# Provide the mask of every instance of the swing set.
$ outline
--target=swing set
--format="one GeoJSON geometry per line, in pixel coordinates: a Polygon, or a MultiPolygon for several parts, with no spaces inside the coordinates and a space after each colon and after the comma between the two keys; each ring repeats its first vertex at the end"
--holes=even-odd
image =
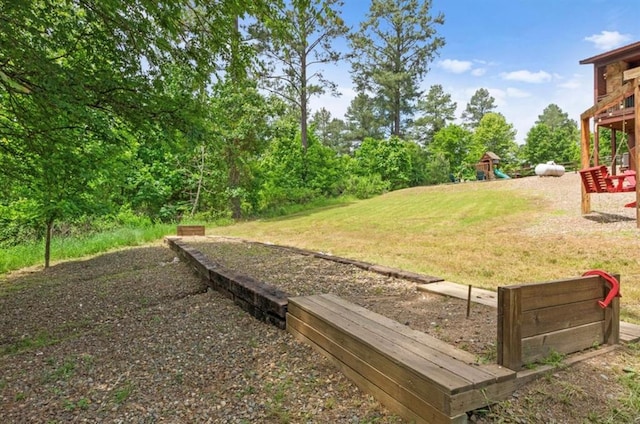
{"type": "Polygon", "coordinates": [[[591,212],[590,195],[600,193],[615,193],[636,192],[636,200],[624,206],[636,208],[637,225],[640,229],[640,209],[637,201],[640,196],[640,188],[636,183],[636,172],[640,163],[640,150],[637,145],[640,138],[640,77],[640,41],[581,61],[580,64],[594,64],[594,84],[595,104],[581,114],[581,161],[582,201],[581,208],[583,215],[591,212]],[[599,130],[602,127],[611,129],[612,159],[611,168],[599,163],[599,130]],[[623,133],[629,154],[628,168],[619,173],[617,162],[617,144],[616,135],[619,131],[623,133]],[[593,122],[593,146],[590,127],[593,122]]]}
{"type": "MultiPolygon", "coordinates": [[[[584,189],[587,193],[611,193],[636,192],[636,171],[627,169],[623,171],[622,174],[610,174],[606,165],[596,165],[579,171],[584,189]]],[[[614,142],[611,169],[616,169],[617,146],[614,142]]],[[[625,207],[636,207],[637,201],[625,204],[625,207]]],[[[627,121],[623,121],[622,132],[626,134],[625,127],[627,121]]],[[[626,138],[627,148],[631,151],[628,141],[626,138]]],[[[595,148],[592,153],[596,151],[595,148]]]]}

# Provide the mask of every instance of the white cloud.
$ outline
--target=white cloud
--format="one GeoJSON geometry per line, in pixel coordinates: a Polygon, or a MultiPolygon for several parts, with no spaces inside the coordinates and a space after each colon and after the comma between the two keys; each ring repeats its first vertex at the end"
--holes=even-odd
{"type": "Polygon", "coordinates": [[[471,71],[471,74],[474,76],[483,76],[486,72],[487,70],[484,68],[476,68],[471,71]]]}
{"type": "Polygon", "coordinates": [[[340,86],[338,89],[341,94],[340,97],[331,96],[330,94],[324,94],[320,96],[315,96],[310,99],[310,116],[321,108],[323,107],[330,111],[333,118],[343,119],[346,112],[349,106],[356,95],[354,88],[349,86],[340,86]]]}
{"type": "Polygon", "coordinates": [[[460,74],[469,71],[473,66],[472,62],[468,61],[463,61],[452,59],[446,59],[437,63],[439,67],[448,71],[456,74],[460,74]]]}
{"type": "Polygon", "coordinates": [[[515,88],[510,87],[506,89],[506,94],[508,97],[515,98],[524,98],[532,96],[529,92],[515,88]]]}
{"type": "Polygon", "coordinates": [[[627,42],[631,40],[631,35],[621,34],[617,31],[608,31],[604,30],[599,34],[595,34],[584,38],[585,42],[586,41],[592,42],[597,49],[602,50],[609,50],[618,47],[627,42]]]}
{"type": "Polygon", "coordinates": [[[552,75],[544,71],[534,72],[536,73],[526,70],[520,70],[512,72],[505,73],[501,73],[501,77],[506,80],[512,81],[516,81],[530,83],[538,83],[547,82],[552,79],[552,75]]]}

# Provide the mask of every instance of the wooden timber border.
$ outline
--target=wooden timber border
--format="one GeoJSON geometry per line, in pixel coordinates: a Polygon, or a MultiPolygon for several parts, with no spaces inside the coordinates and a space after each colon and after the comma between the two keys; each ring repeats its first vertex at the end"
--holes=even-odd
{"type": "Polygon", "coordinates": [[[205,236],[205,226],[201,225],[177,225],[177,236],[205,236]]]}
{"type": "Polygon", "coordinates": [[[287,330],[298,339],[308,343],[335,363],[337,367],[364,391],[371,394],[390,409],[411,422],[436,424],[468,422],[466,412],[504,399],[511,395],[516,388],[516,372],[493,364],[486,365],[477,363],[475,356],[452,346],[435,338],[330,294],[290,298],[287,317],[287,330]]]}
{"type": "Polygon", "coordinates": [[[284,330],[286,326],[286,313],[289,294],[275,287],[229,270],[214,262],[196,249],[190,247],[179,238],[167,236],[166,241],[171,249],[175,251],[184,261],[193,267],[194,271],[204,279],[211,288],[215,289],[234,301],[233,302],[259,320],[272,324],[284,330]]]}
{"type": "MultiPolygon", "coordinates": [[[[296,338],[306,342],[330,359],[346,375],[364,391],[372,395],[391,410],[411,422],[422,423],[466,423],[468,411],[488,405],[509,397],[521,386],[552,370],[552,366],[543,365],[531,370],[519,370],[525,356],[510,364],[513,368],[496,364],[479,364],[474,355],[333,295],[327,294],[311,296],[291,297],[274,287],[226,269],[176,237],[166,237],[167,244],[212,287],[224,294],[256,318],[288,331],[296,338]]],[[[268,245],[302,254],[352,265],[375,272],[420,283],[417,288],[442,285],[457,286],[437,278],[314,252],[274,245],[268,245]]],[[[513,307],[517,302],[502,305],[498,332],[523,335],[523,306],[513,307]],[[508,326],[504,327],[505,310],[508,315],[508,326]],[[520,330],[511,329],[519,324],[520,330]]],[[[583,348],[593,347],[590,331],[602,327],[602,335],[610,342],[615,339],[615,315],[605,311],[603,323],[589,326],[589,331],[581,338],[592,342],[583,348]]],[[[565,359],[562,364],[569,365],[616,348],[615,344],[596,350],[592,349],[565,359]]],[[[522,299],[522,286],[512,286],[502,293],[504,299],[522,299]],[[521,294],[508,294],[512,288],[521,294]]],[[[475,300],[495,306],[497,302],[494,294],[482,292],[475,300]]],[[[604,284],[600,281],[591,296],[593,301],[603,299],[606,293],[604,284]]],[[[516,337],[502,342],[510,345],[512,359],[519,339],[522,344],[524,339],[516,337]]],[[[535,321],[549,309],[543,307],[528,318],[535,321]]],[[[581,284],[601,277],[576,278],[581,284]]],[[[570,300],[573,295],[574,286],[562,296],[570,300]]],[[[619,300],[615,297],[613,306],[607,309],[619,308],[619,300]]],[[[543,343],[545,349],[537,353],[548,352],[551,345],[543,343]]],[[[569,300],[561,309],[574,307],[569,300]]],[[[545,291],[545,297],[556,296],[545,291]]]]}

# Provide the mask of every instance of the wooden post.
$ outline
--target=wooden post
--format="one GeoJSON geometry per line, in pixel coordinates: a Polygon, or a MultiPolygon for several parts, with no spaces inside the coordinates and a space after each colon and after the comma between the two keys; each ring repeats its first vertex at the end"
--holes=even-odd
{"type": "Polygon", "coordinates": [[[522,341],[521,324],[522,320],[521,299],[521,289],[518,285],[508,287],[498,287],[498,332],[497,363],[510,369],[517,370],[522,367],[522,341]]]}
{"type": "Polygon", "coordinates": [[[471,301],[471,297],[472,285],[469,285],[468,288],[467,308],[466,315],[467,320],[470,316],[471,301]]]}
{"type": "MultiPolygon", "coordinates": [[[[635,128],[634,132],[635,136],[635,155],[636,173],[640,172],[640,149],[638,144],[640,143],[640,76],[634,80],[635,89],[634,87],[634,104],[635,128]]],[[[636,184],[636,222],[637,228],[640,228],[640,201],[640,184],[636,184]]]]}
{"type": "MultiPolygon", "coordinates": [[[[589,127],[590,119],[589,117],[583,117],[581,124],[581,168],[584,169],[589,167],[590,147],[590,131],[589,127]]],[[[586,214],[591,211],[590,200],[590,194],[586,192],[583,184],[581,184],[581,210],[582,214],[586,214]]]]}

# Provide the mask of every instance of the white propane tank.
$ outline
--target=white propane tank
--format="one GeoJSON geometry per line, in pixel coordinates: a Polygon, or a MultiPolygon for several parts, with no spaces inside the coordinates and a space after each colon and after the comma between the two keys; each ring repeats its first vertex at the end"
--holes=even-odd
{"type": "Polygon", "coordinates": [[[564,166],[555,164],[556,163],[552,161],[550,161],[545,164],[538,164],[535,168],[535,174],[539,176],[553,176],[558,177],[562,176],[565,172],[564,166]]]}

